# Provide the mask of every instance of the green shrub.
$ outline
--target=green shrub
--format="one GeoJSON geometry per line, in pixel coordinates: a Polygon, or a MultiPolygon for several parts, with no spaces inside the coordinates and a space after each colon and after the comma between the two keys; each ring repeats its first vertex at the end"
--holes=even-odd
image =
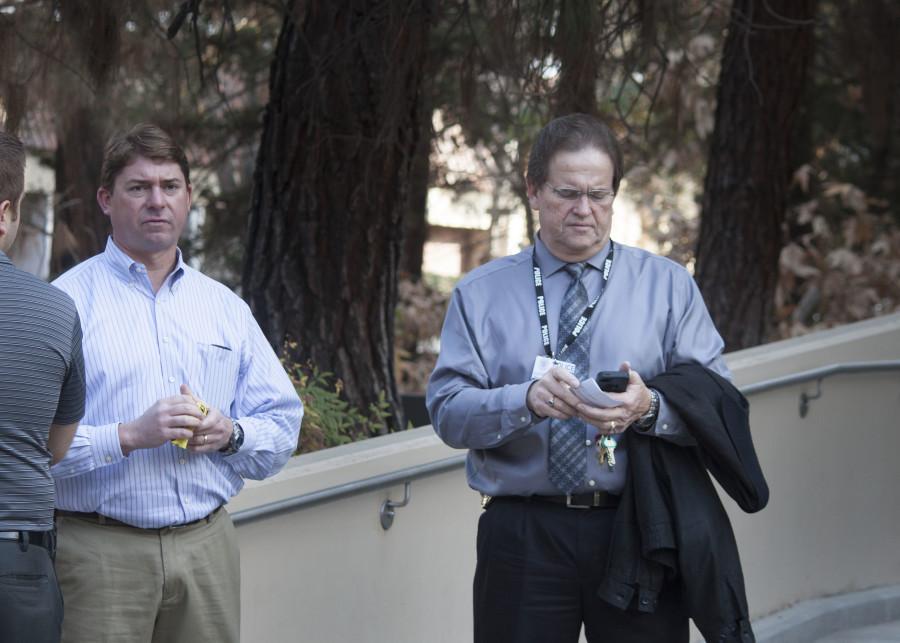
{"type": "Polygon", "coordinates": [[[370,405],[366,413],[349,404],[342,396],[343,382],[328,371],[321,371],[309,360],[303,364],[286,364],[286,369],[304,405],[304,414],[299,442],[295,454],[310,452],[368,438],[383,432],[390,414],[390,409],[382,391],[377,403],[370,405]]]}

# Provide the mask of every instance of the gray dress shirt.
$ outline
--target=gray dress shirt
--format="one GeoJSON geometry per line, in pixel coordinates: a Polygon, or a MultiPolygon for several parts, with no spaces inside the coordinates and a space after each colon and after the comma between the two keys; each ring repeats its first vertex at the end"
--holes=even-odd
{"type": "MultiPolygon", "coordinates": [[[[52,529],[55,491],[50,471],[51,454],[47,447],[52,424],[65,425],[79,422],[85,412],[85,374],[82,347],[82,328],[75,304],[69,296],[32,275],[16,269],[5,254],[0,250],[0,531],[44,531],[52,529]]],[[[30,595],[34,588],[26,584],[19,586],[30,595]]],[[[12,580],[9,587],[16,587],[19,581],[12,580]]]]}
{"type": "MultiPolygon", "coordinates": [[[[469,449],[467,472],[470,487],[488,495],[559,495],[559,491],[549,480],[547,468],[550,421],[533,416],[525,403],[536,356],[544,355],[533,278],[532,257],[535,252],[542,274],[552,347],[555,352],[561,302],[570,279],[561,261],[538,239],[536,246],[478,267],[462,279],[454,290],[442,332],[440,354],[427,389],[427,404],[435,431],[450,446],[469,449]]],[[[583,333],[591,333],[590,373],[617,369],[624,360],[646,380],[680,363],[696,362],[730,378],[721,354],[724,344],[711,319],[695,282],[683,267],[663,257],[616,243],[608,285],[583,333]]],[[[627,437],[616,451],[617,464],[613,472],[597,461],[595,441],[598,430],[589,424],[584,448],[589,451],[585,484],[575,492],[603,490],[618,494],[622,489],[628,464],[627,437]]],[[[661,395],[659,417],[652,432],[662,438],[685,444],[693,442],[679,417],[661,395]]],[[[601,290],[603,263],[609,250],[608,244],[589,260],[583,279],[591,301],[601,290]]]]}

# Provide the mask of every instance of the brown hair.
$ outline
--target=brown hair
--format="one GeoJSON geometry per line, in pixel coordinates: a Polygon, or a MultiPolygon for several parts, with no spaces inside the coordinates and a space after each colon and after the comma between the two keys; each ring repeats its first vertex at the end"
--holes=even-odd
{"type": "Polygon", "coordinates": [[[143,157],[159,162],[175,162],[180,166],[187,184],[190,184],[189,167],[185,153],[169,134],[155,124],[139,123],[126,132],[119,132],[111,136],[106,145],[101,172],[100,186],[112,192],[117,175],[137,157],[143,157]]]}
{"type": "Polygon", "coordinates": [[[19,199],[24,191],[24,174],[26,159],[25,149],[20,139],[13,135],[0,130],[0,202],[8,200],[12,203],[13,218],[17,217],[17,208],[19,199]]]}
{"type": "Polygon", "coordinates": [[[527,182],[535,188],[539,188],[546,182],[550,163],[556,153],[562,151],[579,151],[586,148],[595,148],[608,155],[613,165],[613,192],[617,193],[623,173],[623,163],[622,154],[615,136],[609,127],[595,118],[585,114],[576,113],[554,119],[539,132],[530,154],[527,170],[527,182]]]}

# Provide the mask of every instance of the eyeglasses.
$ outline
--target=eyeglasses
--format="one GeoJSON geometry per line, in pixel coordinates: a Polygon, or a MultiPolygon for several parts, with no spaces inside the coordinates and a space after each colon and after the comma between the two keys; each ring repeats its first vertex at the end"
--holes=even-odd
{"type": "Polygon", "coordinates": [[[569,201],[573,201],[580,200],[583,195],[586,195],[592,202],[603,205],[609,205],[613,200],[615,195],[612,191],[600,189],[592,189],[585,191],[564,187],[558,188],[548,184],[555,195],[564,200],[569,201]]]}

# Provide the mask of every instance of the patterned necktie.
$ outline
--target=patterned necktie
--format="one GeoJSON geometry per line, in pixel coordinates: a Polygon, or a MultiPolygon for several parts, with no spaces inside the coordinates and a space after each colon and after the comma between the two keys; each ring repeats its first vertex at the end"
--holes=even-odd
{"type": "MultiPolygon", "coordinates": [[[[562,491],[568,494],[578,487],[585,477],[587,458],[585,443],[586,425],[581,419],[571,418],[566,420],[552,419],[550,426],[549,465],[549,479],[562,491]]],[[[561,347],[572,331],[588,304],[587,290],[581,280],[582,273],[586,267],[586,263],[566,264],[565,269],[571,276],[572,280],[564,296],[560,315],[557,346],[561,347]]],[[[575,375],[581,380],[588,376],[590,336],[589,332],[582,332],[573,344],[556,358],[570,362],[575,365],[575,375]]]]}

